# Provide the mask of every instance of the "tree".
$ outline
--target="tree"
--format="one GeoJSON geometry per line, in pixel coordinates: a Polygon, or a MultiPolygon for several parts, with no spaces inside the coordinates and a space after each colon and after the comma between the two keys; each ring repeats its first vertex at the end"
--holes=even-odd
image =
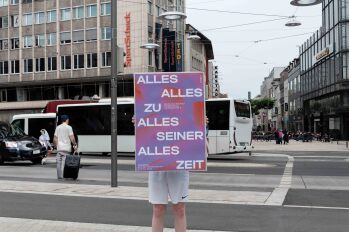
{"type": "Polygon", "coordinates": [[[254,99],[250,100],[251,104],[252,112],[256,115],[258,115],[260,109],[272,109],[274,106],[275,101],[269,98],[265,98],[261,99],[254,99]]]}

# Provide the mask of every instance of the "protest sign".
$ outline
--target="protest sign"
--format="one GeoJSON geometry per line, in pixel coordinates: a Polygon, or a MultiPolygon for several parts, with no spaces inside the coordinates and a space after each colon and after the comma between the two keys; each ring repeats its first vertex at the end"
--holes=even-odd
{"type": "Polygon", "coordinates": [[[142,73],[134,75],[135,91],[135,109],[136,167],[136,171],[158,171],[185,170],[202,171],[206,170],[206,162],[205,145],[206,141],[205,124],[205,104],[204,81],[203,73],[184,73],[180,72],[170,73],[169,72],[161,73],[142,73]]]}

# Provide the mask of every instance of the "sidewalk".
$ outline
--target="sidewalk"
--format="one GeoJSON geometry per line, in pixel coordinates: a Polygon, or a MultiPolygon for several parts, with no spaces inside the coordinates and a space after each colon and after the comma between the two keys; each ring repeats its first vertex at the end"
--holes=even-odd
{"type": "Polygon", "coordinates": [[[256,141],[254,140],[252,144],[254,146],[254,150],[257,151],[279,151],[283,152],[292,151],[327,151],[342,152],[346,151],[349,155],[349,148],[346,147],[346,142],[344,141],[340,141],[338,145],[337,142],[330,143],[328,142],[321,142],[317,141],[309,142],[303,142],[299,141],[291,140],[289,144],[285,145],[275,144],[275,141],[271,141],[267,142],[263,141],[256,141]]]}

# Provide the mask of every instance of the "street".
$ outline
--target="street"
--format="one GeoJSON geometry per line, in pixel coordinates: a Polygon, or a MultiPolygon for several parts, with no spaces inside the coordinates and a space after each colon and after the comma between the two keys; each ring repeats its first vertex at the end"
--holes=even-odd
{"type": "MultiPolygon", "coordinates": [[[[349,155],[345,150],[333,152],[323,151],[279,151],[271,152],[259,151],[258,147],[251,158],[246,154],[238,154],[213,156],[209,159],[208,172],[191,173],[190,198],[187,208],[188,229],[210,231],[245,231],[346,231],[349,226],[349,155]]],[[[77,182],[67,180],[61,183],[56,180],[55,164],[50,162],[45,165],[33,165],[28,162],[8,163],[0,167],[0,231],[18,231],[11,220],[23,225],[35,225],[35,221],[45,228],[51,228],[49,224],[58,221],[81,223],[77,228],[83,228],[84,223],[92,223],[90,229],[92,231],[150,231],[151,219],[151,206],[147,200],[147,173],[134,172],[134,161],[132,156],[122,156],[119,160],[119,188],[110,188],[110,157],[90,156],[83,156],[79,178],[77,182]],[[93,225],[102,225],[101,230],[93,229],[93,225]],[[36,219],[28,222],[23,219],[36,219]],[[127,226],[125,230],[121,226],[127,226]]],[[[166,221],[166,227],[173,228],[171,209],[169,206],[166,221]]]]}

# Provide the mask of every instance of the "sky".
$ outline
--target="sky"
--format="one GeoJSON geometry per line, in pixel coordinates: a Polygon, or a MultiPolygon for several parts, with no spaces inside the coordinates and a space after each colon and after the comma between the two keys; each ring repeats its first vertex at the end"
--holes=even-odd
{"type": "Polygon", "coordinates": [[[212,41],[215,64],[218,65],[219,75],[219,79],[222,93],[228,93],[228,97],[246,99],[250,90],[253,98],[260,93],[260,86],[263,80],[269,73],[273,67],[286,67],[299,53],[298,46],[305,42],[314,32],[320,28],[322,19],[321,14],[321,4],[313,6],[303,7],[298,7],[290,5],[290,0],[187,0],[186,5],[187,23],[189,23],[212,41]],[[286,27],[285,25],[290,19],[281,17],[296,16],[296,20],[303,24],[297,27],[286,27]],[[232,12],[253,13],[254,15],[237,14],[232,12]],[[242,24],[254,23],[255,22],[262,22],[257,24],[238,26],[242,24]],[[259,14],[273,15],[271,16],[264,16],[259,14]],[[194,8],[204,9],[205,10],[192,9],[194,8]]]}

